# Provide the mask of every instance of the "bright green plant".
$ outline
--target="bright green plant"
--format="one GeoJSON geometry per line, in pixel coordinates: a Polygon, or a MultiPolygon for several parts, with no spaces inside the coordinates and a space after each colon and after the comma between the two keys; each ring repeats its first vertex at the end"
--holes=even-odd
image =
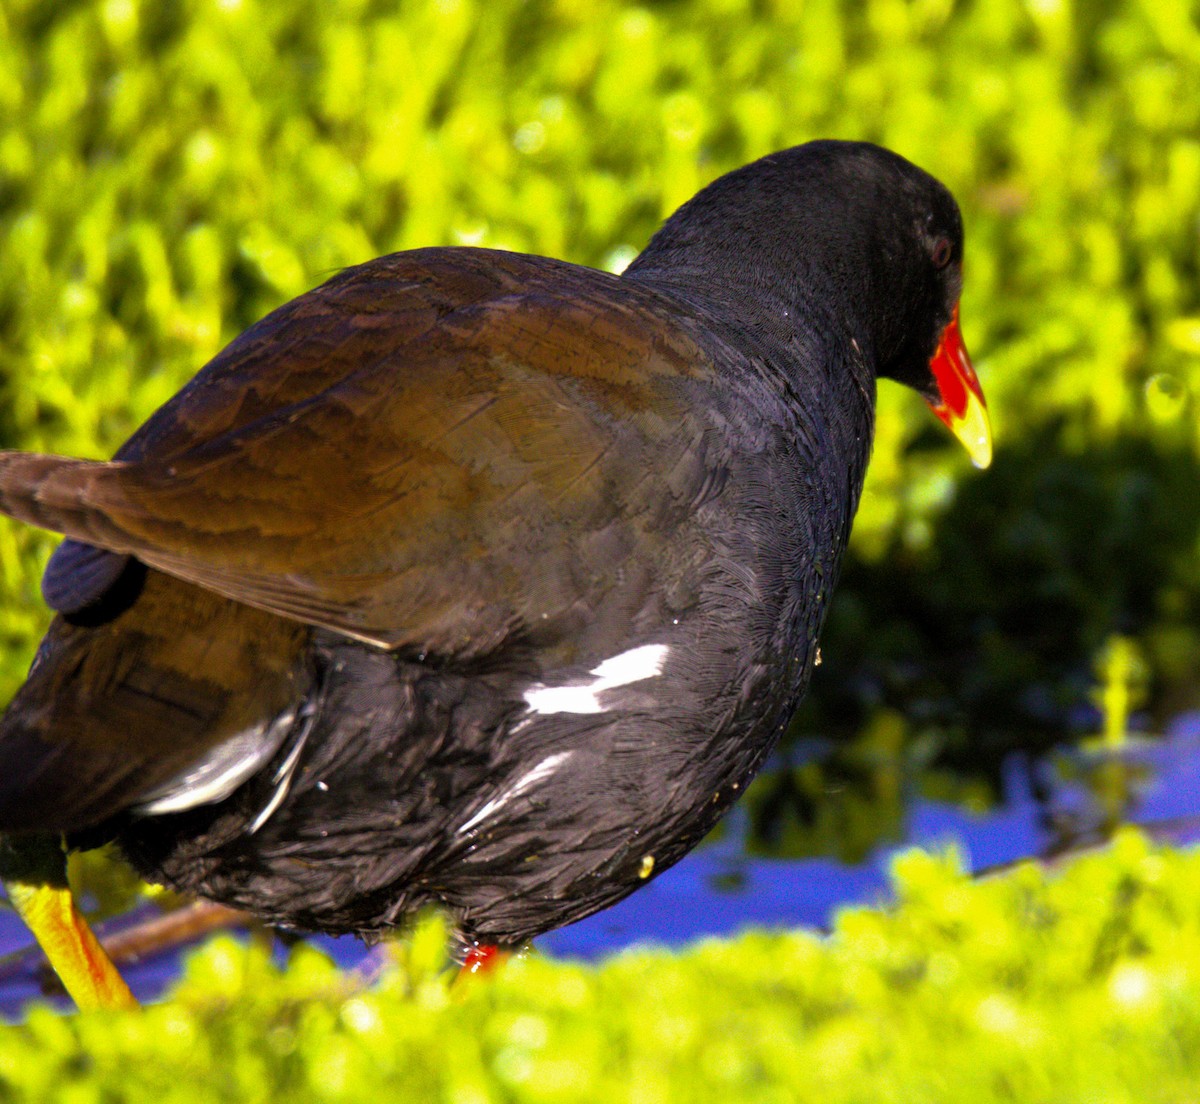
{"type": "Polygon", "coordinates": [[[830,936],[762,933],[703,943],[681,956],[646,948],[627,952],[596,968],[537,959],[511,964],[497,976],[452,985],[440,969],[441,932],[436,922],[422,927],[410,949],[370,987],[301,945],[281,971],[262,948],[218,940],[196,955],[171,999],[141,1013],[63,1018],[42,1009],[0,1034],[0,1098],[13,1104],[66,1100],[167,1104],[204,1100],[318,1102],[375,1099],[436,1102],[770,1102],[937,1104],[1099,1100],[1120,1104],[1191,1104],[1200,1085],[1195,1058],[1200,1041],[1200,856],[1153,849],[1129,834],[1106,854],[1088,857],[1053,877],[1028,864],[1001,878],[971,884],[953,861],[912,852],[896,863],[897,908],[844,911],[830,936]]]}

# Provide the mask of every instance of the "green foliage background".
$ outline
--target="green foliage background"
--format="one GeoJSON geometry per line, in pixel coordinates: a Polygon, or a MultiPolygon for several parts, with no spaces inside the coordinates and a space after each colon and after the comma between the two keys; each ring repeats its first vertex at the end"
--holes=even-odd
{"type": "MultiPolygon", "coordinates": [[[[683,0],[639,5],[613,0],[55,0],[0,0],[0,445],[104,457],[228,339],[268,310],[339,268],[385,251],[443,242],[534,251],[619,269],[676,205],[717,174],[771,150],[819,136],[872,139],[896,149],[944,179],[961,201],[969,237],[963,325],[990,401],[999,450],[993,470],[975,474],[913,395],[882,387],[875,459],[803,730],[867,739],[865,756],[901,745],[990,779],[1012,746],[1042,747],[1093,725],[1085,706],[1114,640],[1132,646],[1152,724],[1193,703],[1200,673],[1200,20],[1194,0],[683,0]]],[[[52,537],[0,524],[0,691],[6,699],[21,678],[44,620],[36,583],[52,537]]],[[[889,1067],[896,1056],[845,1045],[862,1070],[889,1067]]],[[[626,1000],[630,990],[590,981],[587,1001],[626,1000]]],[[[831,1015],[852,997],[836,985],[812,1000],[831,1015]]],[[[800,1013],[785,1026],[797,1047],[814,1020],[800,1013]]],[[[755,813],[769,831],[777,795],[766,791],[755,813]]],[[[997,1099],[1067,1099],[1060,1094],[995,1090],[997,1099]]],[[[1180,1099],[1164,1080],[1154,1092],[1107,1099],[1180,1099]]],[[[503,1089],[497,1099],[567,1099],[503,1089]]],[[[638,1054],[638,1040],[620,1035],[621,1054],[638,1054]]],[[[745,1099],[791,1099],[762,1089],[745,1099]]],[[[453,1100],[488,1099],[464,1088],[453,1100]]]]}
{"type": "Polygon", "coordinates": [[[714,1100],[774,1104],[1060,1104],[1192,1104],[1200,1093],[1196,1056],[1200,1043],[1200,857],[1152,850],[1137,836],[1124,836],[1108,855],[1086,858],[1055,879],[1029,864],[1002,878],[972,885],[951,862],[913,853],[897,863],[898,910],[845,912],[828,940],[807,933],[749,935],[735,942],[707,941],[682,958],[654,950],[629,951],[596,968],[537,960],[511,963],[499,976],[450,987],[438,969],[442,932],[435,926],[423,927],[404,955],[373,986],[338,972],[318,953],[301,946],[284,973],[273,967],[264,951],[219,940],[198,953],[172,1000],[143,1012],[64,1018],[42,1008],[0,1035],[0,1097],[11,1104],[86,1101],[187,1104],[195,1100],[303,1104],[368,1101],[533,1104],[709,1104],[714,1100]]]}

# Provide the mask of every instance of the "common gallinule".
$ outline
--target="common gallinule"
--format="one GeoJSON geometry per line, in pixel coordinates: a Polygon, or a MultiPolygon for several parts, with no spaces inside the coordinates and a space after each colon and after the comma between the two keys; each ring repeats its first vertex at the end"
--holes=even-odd
{"type": "Polygon", "coordinates": [[[61,838],[81,848],[114,838],[145,878],[254,912],[273,925],[377,937],[429,902],[447,910],[461,946],[513,946],[614,903],[685,855],[741,793],[783,730],[806,686],[871,450],[876,377],[896,379],[921,393],[982,465],[991,455],[986,409],[957,327],[963,241],[960,212],[944,186],[899,156],[869,144],[820,141],[774,154],[718,179],[673,215],[621,277],[549,259],[481,249],[436,248],[389,255],[348,270],[270,314],[227,347],[106,462],[14,453],[0,454],[0,510],[65,535],[42,581],[56,617],[0,727],[0,830],[10,835],[5,873],[42,937],[72,943],[61,966],[82,1001],[123,999],[60,892],[61,838]]]}

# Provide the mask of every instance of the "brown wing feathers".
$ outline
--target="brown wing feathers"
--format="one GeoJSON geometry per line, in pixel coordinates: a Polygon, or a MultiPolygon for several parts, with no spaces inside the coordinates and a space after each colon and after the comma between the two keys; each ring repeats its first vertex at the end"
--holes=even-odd
{"type": "Polygon", "coordinates": [[[658,381],[692,372],[699,356],[687,339],[656,324],[651,308],[634,306],[603,273],[567,269],[586,288],[540,291],[547,269],[503,254],[444,263],[439,250],[354,269],[275,312],[234,342],[127,444],[117,461],[105,463],[17,453],[0,453],[0,509],[17,519],[123,554],[239,602],[391,648],[406,643],[453,652],[467,645],[449,626],[471,623],[475,643],[506,633],[516,619],[542,620],[579,595],[555,595],[548,586],[564,542],[636,513],[613,501],[604,471],[621,469],[621,486],[641,486],[640,478],[626,478],[651,433],[661,453],[680,419],[674,400],[658,381]],[[528,583],[496,567],[516,547],[528,569],[528,583]],[[435,595],[423,580],[433,571],[443,583],[435,595]]]}

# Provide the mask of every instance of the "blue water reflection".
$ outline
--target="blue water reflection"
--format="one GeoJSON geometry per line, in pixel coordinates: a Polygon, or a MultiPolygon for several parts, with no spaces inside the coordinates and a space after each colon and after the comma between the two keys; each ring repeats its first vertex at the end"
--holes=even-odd
{"type": "Polygon", "coordinates": [[[905,840],[876,850],[867,860],[854,866],[826,858],[776,859],[746,855],[744,816],[733,812],[733,829],[726,838],[695,851],[648,886],[611,909],[542,937],[537,946],[548,954],[590,959],[639,942],[678,947],[703,937],[731,934],[746,928],[829,927],[836,909],[847,905],[883,903],[889,898],[888,867],[896,852],[914,845],[937,849],[954,846],[972,870],[984,869],[1042,852],[1049,840],[1040,807],[1028,792],[1007,795],[1004,804],[984,815],[975,815],[949,804],[918,800],[910,806],[905,840]]]}

